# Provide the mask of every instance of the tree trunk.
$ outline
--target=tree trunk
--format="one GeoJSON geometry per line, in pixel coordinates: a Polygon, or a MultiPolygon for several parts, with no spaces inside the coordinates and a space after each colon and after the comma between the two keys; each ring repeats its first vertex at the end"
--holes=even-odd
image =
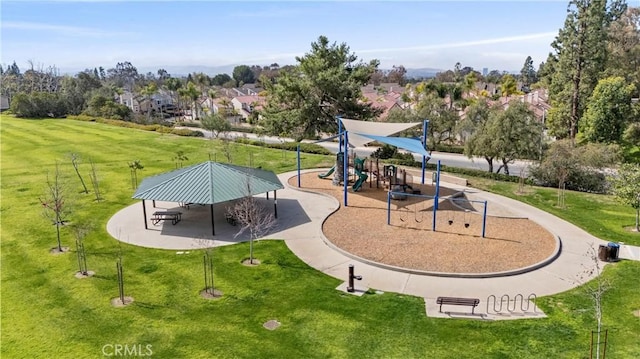
{"type": "Polygon", "coordinates": [[[580,64],[578,64],[578,72],[574,80],[574,88],[572,98],[572,103],[570,123],[570,138],[573,146],[575,144],[575,138],[578,120],[578,112],[579,92],[578,94],[580,83],[580,64]]]}
{"type": "Polygon", "coordinates": [[[61,240],[60,233],[60,222],[61,220],[57,212],[56,214],[56,225],[57,237],[58,251],[61,252],[62,252],[61,240]]]}
{"type": "Polygon", "coordinates": [[[511,174],[509,172],[508,161],[505,160],[505,159],[501,160],[503,161],[504,173],[507,175],[511,174]]]}
{"type": "Polygon", "coordinates": [[[253,235],[250,239],[250,264],[253,264],[253,235]]]}
{"type": "Polygon", "coordinates": [[[493,171],[493,158],[491,158],[485,157],[485,159],[488,163],[489,170],[488,170],[491,174],[493,171]]]}
{"type": "MultiPolygon", "coordinates": [[[[570,137],[572,145],[575,145],[575,138],[578,127],[578,122],[580,118],[579,110],[580,96],[580,87],[582,74],[584,45],[586,35],[578,34],[579,38],[576,63],[576,72],[573,81],[573,89],[571,109],[570,128],[570,137]]],[[[581,21],[582,30],[586,33],[588,27],[581,21]]]]}
{"type": "Polygon", "coordinates": [[[88,190],[84,181],[82,177],[79,172],[78,167],[76,163],[73,163],[74,168],[80,180],[83,187],[85,193],[88,194],[88,190]]]}

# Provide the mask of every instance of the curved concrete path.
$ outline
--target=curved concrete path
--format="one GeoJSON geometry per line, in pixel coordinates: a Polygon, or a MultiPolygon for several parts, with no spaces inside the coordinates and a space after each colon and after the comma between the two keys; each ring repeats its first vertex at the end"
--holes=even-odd
{"type": "MultiPolygon", "coordinates": [[[[278,175],[286,188],[278,192],[278,228],[265,239],[284,239],[291,251],[310,266],[338,279],[347,280],[348,265],[354,264],[356,274],[364,277],[356,286],[424,297],[429,315],[450,317],[451,313],[440,315],[434,298],[440,296],[472,297],[481,299],[481,305],[475,310],[485,319],[515,319],[510,317],[486,315],[486,299],[493,294],[499,299],[505,294],[513,298],[519,293],[525,297],[534,292],[538,297],[562,292],[573,288],[592,277],[585,277],[588,268],[596,266],[589,253],[592,246],[597,250],[598,246],[606,243],[575,226],[546,212],[518,201],[478,190],[447,184],[442,185],[463,190],[475,197],[489,200],[489,207],[502,214],[507,213],[528,218],[540,224],[558,236],[562,242],[561,253],[555,261],[539,269],[527,273],[495,278],[458,278],[429,276],[393,271],[357,261],[338,252],[325,243],[322,228],[323,220],[341,205],[336,199],[327,195],[299,190],[288,185],[288,179],[297,172],[289,172],[278,175]]],[[[233,238],[238,229],[226,223],[223,215],[224,207],[216,206],[216,237],[212,236],[209,207],[191,206],[189,210],[183,209],[183,221],[174,226],[170,222],[154,226],[148,221],[149,230],[144,229],[142,206],[138,203],[119,211],[107,224],[107,231],[117,239],[133,244],[148,247],[179,250],[185,250],[236,243],[247,238],[233,238]]],[[[175,208],[175,204],[157,203],[158,208],[175,208]]],[[[147,202],[147,216],[152,214],[151,203],[147,202]]],[[[621,258],[625,249],[621,247],[621,258]]],[[[533,316],[544,316],[539,312],[533,316]]]]}

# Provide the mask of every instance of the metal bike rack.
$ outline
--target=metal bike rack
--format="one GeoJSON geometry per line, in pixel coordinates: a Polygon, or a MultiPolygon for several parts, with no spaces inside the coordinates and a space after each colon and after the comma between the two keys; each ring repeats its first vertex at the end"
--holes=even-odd
{"type": "Polygon", "coordinates": [[[531,293],[527,298],[527,310],[529,309],[529,305],[531,301],[532,296],[533,298],[533,312],[536,313],[537,311],[537,304],[536,306],[537,300],[537,296],[535,293],[531,293]]]}
{"type": "Polygon", "coordinates": [[[493,304],[491,307],[495,313],[502,313],[503,309],[510,313],[518,312],[518,300],[520,300],[520,304],[519,308],[521,312],[528,312],[531,306],[531,302],[533,302],[533,312],[536,313],[537,312],[537,308],[536,304],[537,300],[537,296],[535,293],[531,293],[525,300],[524,295],[519,293],[514,296],[513,301],[508,294],[501,295],[499,303],[495,295],[489,295],[487,298],[487,303],[486,305],[487,313],[490,313],[490,307],[491,303],[493,304]],[[506,305],[504,304],[506,301],[506,305]]]}
{"type": "Polygon", "coordinates": [[[500,299],[500,308],[502,312],[502,308],[503,302],[505,299],[506,296],[506,310],[510,312],[509,306],[510,298],[508,294],[504,294],[500,299]]]}

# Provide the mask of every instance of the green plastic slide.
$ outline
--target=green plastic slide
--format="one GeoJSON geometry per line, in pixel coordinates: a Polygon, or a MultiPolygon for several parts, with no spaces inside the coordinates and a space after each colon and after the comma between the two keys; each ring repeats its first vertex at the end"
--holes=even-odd
{"type": "Polygon", "coordinates": [[[322,174],[318,174],[318,177],[323,179],[328,177],[333,174],[333,173],[335,170],[335,165],[327,172],[322,174]]]}
{"type": "Polygon", "coordinates": [[[360,190],[362,186],[363,182],[364,184],[368,178],[368,175],[359,171],[356,170],[356,175],[359,177],[352,187],[353,191],[356,192],[360,190]]]}
{"type": "Polygon", "coordinates": [[[361,170],[364,169],[364,165],[365,159],[361,159],[357,158],[355,160],[355,164],[354,168],[356,176],[358,176],[358,178],[352,187],[353,191],[356,192],[360,190],[362,186],[363,182],[364,184],[368,178],[367,174],[362,172],[361,170]]]}

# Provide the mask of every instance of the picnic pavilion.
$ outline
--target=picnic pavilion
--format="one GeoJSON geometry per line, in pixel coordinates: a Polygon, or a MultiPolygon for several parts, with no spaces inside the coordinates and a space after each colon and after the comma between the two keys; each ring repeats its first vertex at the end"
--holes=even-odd
{"type": "Polygon", "coordinates": [[[180,203],[184,205],[197,204],[210,206],[211,214],[212,234],[215,235],[214,214],[214,204],[223,203],[250,196],[265,193],[269,196],[269,192],[273,190],[274,208],[274,214],[277,219],[277,190],[285,188],[274,172],[259,169],[209,161],[146,178],[142,181],[132,198],[142,200],[145,229],[148,229],[145,200],[162,201],[180,203]]]}

